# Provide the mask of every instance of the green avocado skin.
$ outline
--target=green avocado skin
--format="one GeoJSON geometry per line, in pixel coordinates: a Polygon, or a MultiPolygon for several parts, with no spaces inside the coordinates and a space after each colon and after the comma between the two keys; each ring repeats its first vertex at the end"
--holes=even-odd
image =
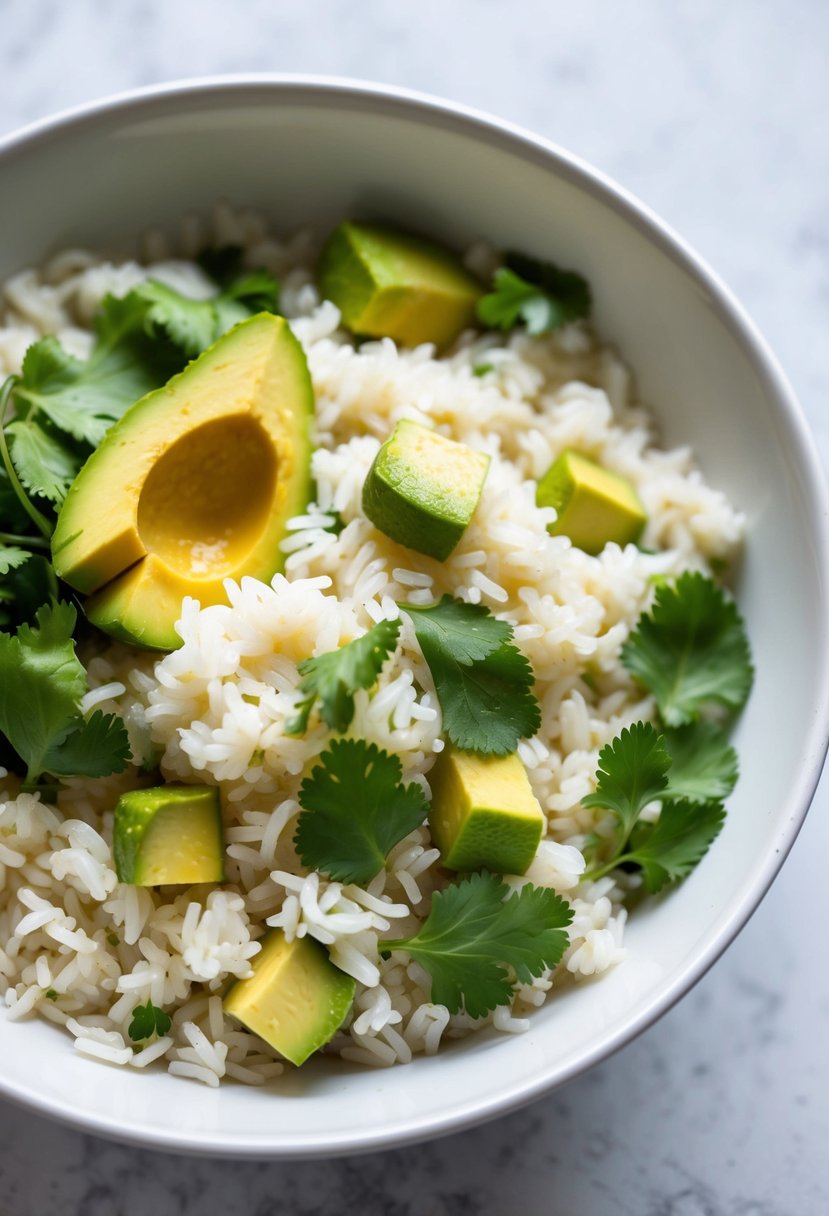
{"type": "Polygon", "coordinates": [[[364,513],[385,535],[405,546],[440,561],[445,561],[459,543],[476,509],[490,463],[489,456],[444,438],[409,420],[401,420],[377,455],[364,484],[362,503],[364,513]]]}
{"type": "Polygon", "coordinates": [[[452,518],[445,514],[445,501],[433,501],[431,505],[414,499],[406,491],[406,482],[389,476],[381,469],[374,469],[374,475],[367,478],[364,486],[362,506],[366,517],[395,542],[444,562],[456,547],[466,527],[466,523],[452,518]]]}

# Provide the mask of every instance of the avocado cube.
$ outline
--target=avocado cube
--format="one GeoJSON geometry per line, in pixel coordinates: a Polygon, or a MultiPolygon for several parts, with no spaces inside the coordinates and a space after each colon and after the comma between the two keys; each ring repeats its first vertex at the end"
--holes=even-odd
{"type": "Polygon", "coordinates": [[[429,776],[433,795],[429,819],[431,833],[447,868],[461,871],[485,868],[498,873],[523,874],[531,863],[546,827],[545,816],[533,793],[525,768],[517,754],[500,757],[478,755],[446,747],[429,776]]]}
{"type": "Polygon", "coordinates": [[[224,1009],[288,1060],[298,1066],[333,1037],[347,1016],[355,994],[356,981],[332,964],[324,947],[310,937],[296,938],[289,943],[281,930],[273,930],[263,939],[261,951],[253,961],[253,976],[235,983],[224,1000],[224,1009]]]}
{"type": "Polygon", "coordinates": [[[185,786],[163,786],[149,789],[131,791],[122,795],[115,808],[113,846],[116,871],[119,881],[138,886],[185,885],[222,882],[224,878],[224,835],[219,793],[215,787],[185,786]]]}
{"type": "Polygon", "coordinates": [[[413,422],[405,420],[398,423],[392,435],[380,449],[365,481],[362,502],[364,513],[386,535],[405,546],[442,561],[446,559],[459,542],[476,509],[491,458],[413,422]]]}
{"type": "Polygon", "coordinates": [[[637,541],[647,521],[645,512],[633,486],[626,478],[611,472],[574,450],[566,449],[538,483],[536,501],[539,506],[556,508],[558,519],[547,528],[552,535],[567,535],[575,546],[592,555],[598,555],[607,543],[614,542],[621,546],[637,541]]]}
{"type": "Polygon", "coordinates": [[[437,245],[381,226],[343,222],[330,236],[321,255],[318,271],[320,291],[340,309],[344,326],[358,334],[373,337],[389,336],[401,345],[412,347],[428,341],[442,348],[455,340],[462,331],[475,323],[477,301],[483,292],[480,285],[453,254],[437,245]]]}

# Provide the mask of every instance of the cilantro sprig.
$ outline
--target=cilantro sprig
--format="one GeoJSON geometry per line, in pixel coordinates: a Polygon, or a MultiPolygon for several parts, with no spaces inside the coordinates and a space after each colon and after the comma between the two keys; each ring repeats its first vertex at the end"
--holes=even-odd
{"type": "Polygon", "coordinates": [[[340,739],[332,741],[300,788],[299,801],[302,809],[293,842],[304,865],[344,882],[368,883],[381,869],[391,848],[426,820],[428,803],[419,784],[401,784],[402,769],[398,758],[361,739],[340,739]]]}
{"type": "Polygon", "coordinates": [[[510,895],[508,886],[497,876],[478,872],[434,895],[430,913],[416,935],[405,939],[380,941],[380,953],[386,957],[393,951],[402,950],[427,970],[432,979],[431,1001],[446,1006],[452,1014],[463,1009],[475,1019],[512,1000],[514,982],[526,983],[558,964],[569,942],[567,928],[574,914],[569,904],[552,890],[527,884],[510,895]]]}
{"type": "Polygon", "coordinates": [[[426,608],[402,603],[399,607],[412,619],[417,640],[432,676],[443,717],[443,729],[451,741],[461,749],[490,755],[506,755],[516,750],[520,739],[534,734],[540,726],[540,710],[532,689],[534,677],[529,661],[513,643],[513,626],[508,622],[498,620],[484,606],[470,604],[445,596],[437,603],[426,608]]]}
{"type": "Polygon", "coordinates": [[[591,309],[591,293],[588,283],[581,275],[515,252],[505,254],[503,265],[495,271],[492,291],[481,298],[477,307],[478,318],[486,327],[510,330],[522,322],[530,335],[537,335],[557,329],[571,322],[588,316],[591,309]]]}
{"type": "Polygon", "coordinates": [[[134,1008],[132,1018],[128,1030],[129,1037],[134,1042],[140,1042],[155,1037],[162,1037],[167,1034],[172,1024],[171,1018],[164,1010],[155,1006],[149,998],[145,1004],[139,1004],[134,1008]]]}
{"type": "Polygon", "coordinates": [[[627,863],[641,867],[645,888],[654,893],[667,882],[681,879],[698,863],[722,827],[725,813],[721,800],[724,790],[730,790],[737,775],[730,765],[729,748],[719,728],[712,726],[691,739],[687,734],[662,736],[651,722],[638,722],[625,729],[600,751],[596,791],[582,801],[587,808],[610,810],[618,823],[610,856],[592,868],[585,877],[593,880],[627,863]],[[662,808],[656,822],[646,822],[639,818],[646,807],[659,799],[662,808]],[[674,741],[679,759],[675,776],[668,744],[674,741]]]}
{"type": "Polygon", "coordinates": [[[33,785],[44,773],[59,777],[73,775],[104,776],[123,771],[131,757],[126,729],[120,718],[97,711],[87,720],[80,713],[80,701],[87,690],[86,673],[76,654],[72,635],[76,621],[75,608],[67,603],[55,603],[39,608],[34,625],[21,624],[14,635],[0,631],[0,731],[26,766],[26,784],[33,785]]]}
{"type": "MultiPolygon", "coordinates": [[[[586,877],[594,879],[620,866],[638,866],[647,890],[656,892],[666,883],[681,880],[697,864],[724,825],[724,804],[738,777],[737,757],[723,725],[707,716],[715,707],[736,712],[744,705],[754,677],[746,628],[735,606],[713,582],[700,573],[690,572],[657,587],[652,610],[643,614],[622,652],[622,662],[654,697],[664,726],[662,733],[651,722],[634,723],[600,751],[596,790],[582,802],[586,807],[610,811],[618,823],[609,854],[598,860],[586,877]],[[657,800],[660,804],[659,818],[651,822],[640,819],[645,807],[657,800]]],[[[594,835],[590,847],[600,849],[602,841],[594,835]]]]}
{"type": "Polygon", "coordinates": [[[300,663],[299,670],[301,678],[298,690],[307,695],[298,707],[298,714],[286,725],[286,734],[299,736],[306,730],[311,712],[318,699],[320,704],[320,717],[333,730],[344,732],[351,723],[354,713],[354,697],[358,690],[369,689],[375,684],[385,662],[395,649],[401,622],[384,620],[378,623],[364,634],[338,649],[300,663]]]}

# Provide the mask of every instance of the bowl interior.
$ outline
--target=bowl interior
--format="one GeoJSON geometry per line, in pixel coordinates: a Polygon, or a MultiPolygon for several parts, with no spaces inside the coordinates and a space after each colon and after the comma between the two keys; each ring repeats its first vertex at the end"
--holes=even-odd
{"type": "Polygon", "coordinates": [[[629,960],[598,983],[583,983],[539,1010],[526,1036],[479,1035],[401,1070],[370,1071],[319,1062],[264,1091],[232,1086],[214,1092],[167,1076],[109,1069],[74,1054],[66,1037],[44,1024],[0,1024],[1,1088],[48,1111],[111,1134],[179,1148],[253,1154],[349,1151],[459,1126],[566,1079],[638,1031],[682,993],[736,932],[767,887],[796,832],[818,776],[825,745],[826,691],[824,494],[804,426],[772,364],[718,287],[653,220],[570,160],[474,117],[384,92],[313,84],[237,83],[162,93],[95,111],[10,144],[0,157],[0,278],[70,244],[130,252],[137,233],[150,223],[172,224],[189,210],[203,211],[219,198],[265,210],[281,232],[309,223],[325,227],[346,213],[383,216],[463,246],[480,237],[579,268],[592,281],[599,332],[618,347],[635,371],[641,399],[653,407],[666,444],[690,443],[712,484],[722,487],[747,515],[749,539],[739,587],[757,666],[756,686],[735,738],[743,770],[722,838],[701,867],[677,890],[637,911],[628,926],[629,960]]]}

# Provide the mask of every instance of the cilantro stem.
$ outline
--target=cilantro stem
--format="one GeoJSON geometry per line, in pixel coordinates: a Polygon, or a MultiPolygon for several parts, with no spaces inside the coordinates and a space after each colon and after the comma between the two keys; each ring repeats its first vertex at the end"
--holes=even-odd
{"type": "Polygon", "coordinates": [[[50,549],[49,541],[44,537],[36,537],[28,535],[21,535],[0,531],[0,543],[11,545],[18,545],[27,547],[41,549],[50,549]]]}
{"type": "Polygon", "coordinates": [[[616,869],[622,864],[627,861],[633,860],[634,855],[627,853],[620,853],[607,863],[597,866],[589,870],[582,876],[580,881],[595,881],[616,869]]]}
{"type": "Polygon", "coordinates": [[[52,529],[47,519],[31,502],[18,477],[11,459],[5,434],[6,416],[17,377],[9,376],[0,388],[0,455],[13,490],[21,505],[46,541],[50,541],[52,529]]]}

